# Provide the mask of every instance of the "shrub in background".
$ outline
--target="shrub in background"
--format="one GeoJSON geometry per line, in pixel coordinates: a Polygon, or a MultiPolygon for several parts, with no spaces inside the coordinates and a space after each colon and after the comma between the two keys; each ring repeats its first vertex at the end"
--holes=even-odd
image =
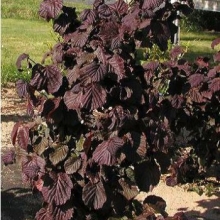
{"type": "Polygon", "coordinates": [[[219,23],[220,17],[220,12],[209,11],[199,10],[194,10],[189,16],[185,17],[182,18],[180,24],[181,24],[181,28],[183,28],[183,30],[190,31],[199,31],[203,30],[214,31],[220,31],[220,27],[219,23]]]}
{"type": "MultiPolygon", "coordinates": [[[[156,43],[163,52],[167,49],[168,41],[177,28],[173,23],[179,10],[186,14],[191,12],[192,1],[171,4],[167,1],[159,0],[134,1],[129,5],[122,0],[107,5],[103,0],[95,0],[92,9],[83,10],[78,20],[74,8],[64,6],[61,0],[44,0],[40,6],[39,15],[48,21],[52,19],[54,31],[60,34],[59,42],[44,56],[41,64],[35,62],[26,54],[20,55],[16,63],[19,70],[23,71],[23,63],[27,61],[28,67],[33,72],[30,82],[19,80],[16,84],[18,95],[27,99],[27,113],[34,118],[32,122],[19,122],[14,126],[11,136],[14,148],[4,155],[3,160],[6,165],[18,160],[21,162],[23,179],[31,183],[32,189],[41,193],[44,201],[43,206],[36,214],[36,219],[55,219],[60,220],[71,219],[105,219],[116,218],[139,219],[156,219],[155,212],[159,210],[165,219],[167,215],[165,211],[166,203],[161,197],[149,196],[141,203],[135,199],[139,192],[151,190],[159,183],[161,172],[165,172],[170,164],[171,157],[176,158],[172,165],[172,175],[167,178],[167,185],[173,185],[185,181],[191,181],[198,172],[198,157],[208,159],[203,165],[208,166],[217,160],[219,145],[219,93],[220,87],[219,66],[211,68],[205,58],[199,58],[193,66],[178,57],[184,52],[180,47],[171,48],[169,60],[164,62],[147,61],[142,65],[138,64],[136,58],[138,48],[149,47],[156,43]],[[51,60],[51,65],[43,65],[48,56],[51,60]],[[188,147],[192,146],[190,151],[182,151],[188,147]]],[[[176,215],[173,219],[185,219],[184,215],[176,215]]],[[[220,60],[218,53],[215,57],[216,62],[220,60]]],[[[213,47],[220,42],[215,40],[213,47]]]]}

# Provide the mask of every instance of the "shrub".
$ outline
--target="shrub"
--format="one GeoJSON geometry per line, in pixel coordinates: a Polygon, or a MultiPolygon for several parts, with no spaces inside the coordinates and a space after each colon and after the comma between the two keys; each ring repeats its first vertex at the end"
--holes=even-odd
{"type": "MultiPolygon", "coordinates": [[[[210,68],[206,59],[201,57],[193,66],[178,57],[184,52],[179,46],[170,50],[170,60],[164,62],[146,61],[142,66],[136,62],[136,50],[141,47],[150,47],[155,43],[163,51],[167,49],[168,41],[177,28],[173,23],[178,9],[187,15],[191,10],[191,1],[171,4],[162,0],[133,1],[130,5],[121,0],[108,5],[102,0],[96,0],[93,5],[93,9],[85,9],[78,20],[74,8],[64,6],[61,0],[44,0],[40,6],[39,14],[48,21],[52,19],[54,31],[60,34],[60,41],[45,55],[41,64],[33,62],[27,53],[18,57],[17,66],[19,70],[23,71],[23,64],[25,60],[33,73],[30,82],[19,80],[16,84],[18,95],[27,99],[27,112],[34,120],[27,123],[19,122],[14,126],[11,136],[15,148],[7,153],[3,159],[6,165],[12,163],[19,157],[22,165],[23,178],[31,183],[33,191],[40,191],[44,200],[43,207],[36,213],[36,219],[104,219],[125,217],[129,219],[156,219],[154,209],[159,210],[166,219],[165,202],[161,197],[149,196],[141,203],[135,199],[139,192],[152,190],[159,182],[161,173],[167,170],[172,155],[177,156],[177,162],[173,163],[173,171],[171,176],[167,178],[168,185],[173,185],[180,181],[190,181],[198,172],[198,164],[194,155],[208,158],[205,165],[210,165],[217,157],[219,129],[219,94],[220,86],[219,67],[210,68]],[[178,150],[186,147],[193,146],[189,153],[178,150]],[[43,65],[47,57],[51,57],[51,65],[43,65]],[[180,135],[186,135],[181,139],[180,135]]],[[[184,215],[176,215],[174,219],[184,219],[184,215]]],[[[219,54],[214,58],[219,62],[219,54]]],[[[213,47],[220,42],[215,40],[213,47]]]]}

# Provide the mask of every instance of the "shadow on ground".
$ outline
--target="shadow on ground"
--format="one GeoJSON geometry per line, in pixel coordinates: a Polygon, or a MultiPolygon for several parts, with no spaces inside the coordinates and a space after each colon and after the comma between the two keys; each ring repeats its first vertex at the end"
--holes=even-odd
{"type": "Polygon", "coordinates": [[[178,211],[180,212],[184,212],[185,215],[188,216],[189,220],[219,220],[220,218],[220,193],[215,193],[214,195],[218,197],[215,199],[204,199],[197,201],[198,207],[202,207],[204,211],[202,213],[198,211],[190,210],[192,211],[187,211],[183,208],[179,208],[178,211]]]}
{"type": "Polygon", "coordinates": [[[35,216],[35,214],[41,207],[41,202],[40,195],[33,195],[30,189],[22,188],[12,188],[1,192],[1,206],[2,220],[33,220],[35,216]]]}

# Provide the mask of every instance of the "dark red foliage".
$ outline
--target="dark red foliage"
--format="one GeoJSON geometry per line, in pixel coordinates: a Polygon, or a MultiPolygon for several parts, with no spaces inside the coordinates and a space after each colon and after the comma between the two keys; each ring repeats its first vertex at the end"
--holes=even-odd
{"type": "MultiPolygon", "coordinates": [[[[33,122],[25,123],[16,123],[11,134],[12,143],[15,147],[15,151],[11,151],[4,156],[3,163],[12,164],[17,156],[21,159],[23,177],[32,184],[32,189],[40,191],[44,201],[42,209],[35,215],[37,220],[97,219],[120,218],[124,217],[138,219],[157,219],[150,206],[160,211],[165,220],[167,216],[165,210],[166,202],[162,199],[154,196],[148,197],[143,204],[134,199],[141,190],[147,192],[153,189],[159,182],[161,174],[166,172],[169,165],[171,174],[166,179],[167,185],[171,186],[188,181],[192,181],[200,175],[199,167],[208,167],[219,164],[220,112],[220,83],[219,52],[214,57],[217,66],[211,66],[209,58],[200,56],[193,65],[180,57],[185,51],[179,46],[173,47],[169,53],[169,59],[164,62],[146,59],[142,66],[137,58],[140,47],[149,48],[156,43],[162,51],[167,50],[169,40],[178,29],[172,22],[179,16],[178,10],[184,14],[191,12],[193,5],[191,0],[172,3],[161,0],[136,0],[129,4],[122,0],[109,4],[103,0],[95,0],[92,9],[85,9],[77,19],[76,9],[64,6],[62,0],[44,0],[40,6],[40,16],[48,20],[52,19],[54,31],[59,34],[59,41],[44,56],[41,64],[33,62],[27,54],[22,54],[16,62],[18,70],[22,70],[23,61],[27,60],[28,68],[33,72],[29,82],[19,80],[15,85],[19,96],[27,99],[27,109],[29,116],[33,116],[33,122]],[[43,64],[48,56],[48,65],[43,64]],[[203,164],[197,163],[204,160],[203,164]]],[[[173,219],[185,219],[184,215],[178,214],[173,219]]],[[[219,42],[218,38],[212,44],[213,49],[219,42]]]]}

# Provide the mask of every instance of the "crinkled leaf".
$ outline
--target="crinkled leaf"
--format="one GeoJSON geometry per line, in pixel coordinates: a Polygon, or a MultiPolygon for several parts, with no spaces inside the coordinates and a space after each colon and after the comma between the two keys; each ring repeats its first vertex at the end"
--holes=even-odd
{"type": "Polygon", "coordinates": [[[88,23],[89,24],[93,24],[96,20],[97,16],[95,11],[91,9],[86,9],[82,11],[80,15],[80,19],[84,22],[88,23]]]}
{"type": "Polygon", "coordinates": [[[125,146],[123,150],[123,152],[126,156],[127,160],[134,162],[141,160],[142,157],[143,159],[146,155],[148,146],[146,139],[146,135],[144,133],[140,134],[137,132],[134,132],[126,134],[126,138],[127,137],[129,142],[125,146]]]}
{"type": "Polygon", "coordinates": [[[209,84],[209,89],[214,92],[216,92],[220,90],[220,77],[215,77],[217,78],[212,79],[210,83],[209,84]]]}
{"type": "Polygon", "coordinates": [[[24,175],[25,175],[27,179],[31,179],[32,181],[36,176],[37,178],[38,172],[44,172],[45,165],[46,163],[44,159],[36,155],[35,156],[31,157],[28,156],[24,161],[23,159],[22,166],[22,171],[24,175]]]}
{"type": "Polygon", "coordinates": [[[15,145],[18,131],[19,127],[23,124],[20,122],[18,122],[14,124],[11,134],[11,140],[13,145],[15,145]]]}
{"type": "Polygon", "coordinates": [[[112,4],[109,4],[110,9],[113,10],[118,13],[118,15],[122,16],[122,15],[127,13],[128,9],[128,5],[129,4],[125,3],[126,2],[122,0],[118,0],[118,1],[112,4]]]}
{"type": "Polygon", "coordinates": [[[212,41],[211,48],[214,49],[214,47],[218,45],[219,43],[220,45],[220,38],[216,38],[216,39],[212,41]]]}
{"type": "Polygon", "coordinates": [[[184,98],[180,95],[175,94],[172,98],[171,100],[171,104],[174,108],[179,109],[181,108],[184,102],[184,98]]]}
{"type": "Polygon", "coordinates": [[[203,98],[203,97],[197,88],[194,88],[190,89],[189,93],[190,97],[193,102],[201,103],[205,101],[203,98]]]}
{"type": "Polygon", "coordinates": [[[122,188],[122,191],[118,191],[128,200],[130,200],[137,196],[139,192],[138,187],[134,184],[128,181],[126,181],[123,179],[119,179],[119,181],[118,181],[122,188]]]}
{"type": "Polygon", "coordinates": [[[81,71],[83,72],[80,78],[83,82],[84,81],[88,80],[88,78],[91,79],[92,82],[98,82],[102,80],[107,72],[107,65],[102,64],[98,64],[95,62],[93,62],[89,64],[82,68],[81,71]]]}
{"type": "Polygon", "coordinates": [[[111,21],[107,22],[103,23],[103,24],[100,28],[100,30],[98,34],[98,35],[102,40],[105,46],[106,43],[106,47],[108,45],[111,45],[112,40],[117,37],[118,37],[119,33],[119,26],[116,22],[111,21]]]}
{"type": "Polygon", "coordinates": [[[183,54],[184,52],[183,48],[180,46],[175,46],[175,47],[171,49],[170,53],[170,57],[174,59],[177,59],[179,55],[183,54]]]}
{"type": "Polygon", "coordinates": [[[45,71],[47,79],[47,89],[49,93],[53,93],[57,92],[61,85],[62,85],[62,81],[63,77],[61,73],[61,72],[57,66],[53,65],[49,65],[45,67],[45,71]]]}
{"type": "Polygon", "coordinates": [[[99,61],[105,65],[106,65],[107,61],[107,56],[105,52],[103,47],[99,46],[98,46],[95,52],[94,52],[96,55],[99,61]]]}
{"type": "Polygon", "coordinates": [[[38,137],[37,141],[34,143],[33,147],[34,153],[35,151],[38,155],[42,155],[43,152],[48,148],[49,144],[49,142],[47,138],[45,137],[38,137]]]}
{"type": "Polygon", "coordinates": [[[84,90],[84,93],[82,97],[82,107],[89,110],[93,110],[102,107],[106,101],[106,93],[105,89],[100,86],[99,84],[91,83],[91,84],[87,86],[84,90]]]}
{"type": "Polygon", "coordinates": [[[92,157],[94,161],[100,165],[106,165],[110,166],[115,164],[116,160],[116,154],[118,150],[122,147],[124,143],[123,139],[122,139],[118,137],[113,137],[106,141],[104,141],[98,145],[94,152],[92,157]]]}
{"type": "Polygon", "coordinates": [[[159,166],[154,162],[156,161],[144,161],[134,166],[135,178],[137,185],[141,191],[145,191],[146,192],[150,191],[159,183],[160,177],[160,171],[159,166]]]}
{"type": "Polygon", "coordinates": [[[109,18],[112,14],[110,7],[106,4],[103,4],[99,6],[98,9],[98,14],[100,18],[109,18]]]}
{"type": "Polygon", "coordinates": [[[47,78],[45,73],[44,68],[42,65],[38,64],[36,64],[32,69],[32,74],[31,78],[30,83],[31,86],[38,91],[40,91],[44,89],[47,90],[46,85],[47,87],[47,78]]]}
{"type": "Polygon", "coordinates": [[[36,214],[35,219],[38,220],[69,220],[73,217],[74,209],[69,207],[63,206],[54,206],[54,207],[50,204],[45,207],[41,208],[36,214]]]}
{"type": "Polygon", "coordinates": [[[83,187],[82,196],[82,198],[86,206],[96,209],[98,209],[102,208],[107,199],[107,198],[106,194],[105,189],[102,182],[100,181],[96,183],[89,182],[83,187]]]}
{"type": "Polygon", "coordinates": [[[118,80],[119,80],[125,77],[125,69],[124,62],[123,58],[116,54],[114,54],[112,58],[109,60],[110,70],[112,72],[116,74],[118,78],[118,80]]]}
{"type": "Polygon", "coordinates": [[[52,203],[54,202],[56,206],[65,204],[70,198],[71,196],[71,189],[73,188],[73,184],[69,176],[65,173],[50,173],[50,176],[53,180],[53,184],[48,185],[50,186],[45,186],[42,188],[42,192],[44,199],[47,203],[52,203]]]}
{"type": "Polygon", "coordinates": [[[15,159],[16,156],[15,151],[11,149],[11,150],[8,151],[2,155],[2,160],[5,166],[6,165],[13,164],[15,162],[16,158],[15,159]]]}
{"type": "Polygon", "coordinates": [[[55,150],[54,152],[50,154],[49,158],[52,163],[54,166],[58,164],[58,163],[62,161],[66,158],[69,151],[69,149],[67,145],[62,145],[64,146],[61,146],[56,149],[55,150]]]}
{"type": "Polygon", "coordinates": [[[80,69],[77,64],[76,66],[75,64],[74,68],[70,69],[68,69],[68,71],[67,76],[66,76],[70,86],[71,85],[75,82],[76,82],[76,81],[80,76],[80,69]]]}
{"type": "Polygon", "coordinates": [[[82,162],[80,158],[75,157],[71,157],[67,159],[64,164],[64,168],[66,173],[68,174],[72,174],[77,172],[81,167],[82,162]]]}
{"type": "Polygon", "coordinates": [[[16,62],[16,66],[19,71],[20,71],[24,70],[22,69],[22,65],[21,65],[23,60],[27,59],[28,61],[29,55],[24,53],[22,54],[18,57],[16,62]]]}
{"type": "Polygon", "coordinates": [[[86,43],[88,39],[89,35],[87,32],[81,32],[77,31],[71,34],[67,35],[66,35],[64,39],[67,41],[71,41],[73,47],[78,47],[82,48],[86,43]]]}
{"type": "Polygon", "coordinates": [[[44,207],[42,208],[36,213],[35,218],[37,220],[54,220],[53,211],[52,205],[48,205],[48,207],[44,207]]]}
{"type": "Polygon", "coordinates": [[[217,52],[217,53],[213,55],[214,62],[219,62],[220,60],[220,52],[217,52]]]}
{"type": "Polygon", "coordinates": [[[19,80],[15,83],[15,85],[16,91],[19,97],[22,98],[26,97],[28,96],[29,84],[21,79],[19,80]]]}
{"type": "Polygon", "coordinates": [[[204,79],[204,75],[200,74],[194,74],[189,77],[189,82],[191,85],[191,87],[196,87],[200,85],[203,81],[204,79]]]}
{"type": "Polygon", "coordinates": [[[144,0],[143,2],[142,9],[149,9],[153,10],[161,5],[164,1],[165,0],[144,0]]]}
{"type": "Polygon", "coordinates": [[[73,90],[69,90],[68,92],[67,90],[64,96],[64,102],[68,109],[79,109],[81,107],[82,99],[82,93],[83,95],[82,91],[78,92],[75,93],[73,90]]]}
{"type": "Polygon", "coordinates": [[[19,128],[17,132],[17,138],[19,147],[23,148],[23,149],[27,150],[27,148],[29,141],[29,127],[23,126],[19,128]]]}
{"type": "Polygon", "coordinates": [[[43,0],[43,2],[41,2],[39,11],[39,15],[43,18],[46,18],[44,19],[49,20],[53,18],[57,17],[61,10],[63,6],[63,0],[43,0]]]}
{"type": "Polygon", "coordinates": [[[93,7],[96,9],[105,2],[103,1],[105,0],[95,0],[93,4],[93,7]]]}
{"type": "Polygon", "coordinates": [[[131,34],[139,27],[140,22],[141,22],[139,18],[140,9],[141,8],[137,7],[133,10],[131,10],[131,13],[129,13],[122,18],[122,24],[126,33],[127,31],[130,35],[131,34]]]}

